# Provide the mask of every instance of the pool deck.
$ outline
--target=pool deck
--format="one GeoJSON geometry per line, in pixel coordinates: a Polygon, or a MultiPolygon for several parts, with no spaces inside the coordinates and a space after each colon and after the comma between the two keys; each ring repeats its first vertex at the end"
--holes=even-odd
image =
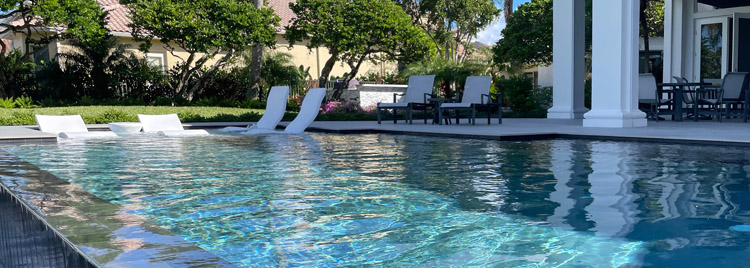
{"type": "MultiPolygon", "coordinates": [[[[385,121],[380,125],[373,121],[332,121],[314,122],[307,131],[349,134],[362,133],[376,133],[409,134],[480,138],[502,140],[528,140],[558,138],[663,142],[697,144],[717,144],[750,146],[750,123],[734,122],[698,121],[700,122],[648,121],[648,127],[636,128],[584,128],[581,120],[539,119],[504,119],[503,124],[499,126],[494,119],[491,125],[486,124],[486,119],[477,119],[477,125],[468,125],[465,120],[459,125],[441,125],[425,124],[417,119],[412,126],[401,121],[396,125],[391,121],[385,121]]],[[[0,143],[22,143],[55,142],[55,136],[39,132],[35,126],[0,126],[0,143]]],[[[185,128],[216,128],[228,126],[244,126],[250,122],[242,122],[224,123],[185,123],[185,128]]],[[[107,130],[107,124],[88,125],[91,130],[107,130]]],[[[280,126],[285,126],[289,122],[282,122],[280,126]]]]}

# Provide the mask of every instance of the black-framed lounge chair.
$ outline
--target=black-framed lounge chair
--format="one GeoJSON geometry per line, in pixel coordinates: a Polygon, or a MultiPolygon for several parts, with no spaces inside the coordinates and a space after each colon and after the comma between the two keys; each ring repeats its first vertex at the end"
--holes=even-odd
{"type": "MultiPolygon", "coordinates": [[[[492,80],[490,76],[471,76],[466,79],[463,95],[460,102],[450,103],[442,103],[438,109],[439,122],[442,124],[443,114],[445,112],[456,111],[456,124],[459,124],[460,112],[463,111],[471,111],[470,123],[475,124],[476,122],[476,112],[479,110],[486,110],[488,115],[488,124],[490,124],[490,117],[492,109],[498,108],[498,120],[499,124],[502,124],[502,119],[501,96],[499,92],[496,95],[497,102],[493,102],[492,98],[490,94],[491,80],[492,80]]],[[[457,93],[457,101],[461,94],[457,93]]]]}
{"type": "MultiPolygon", "coordinates": [[[[432,104],[427,100],[433,96],[433,88],[435,75],[412,75],[409,79],[408,85],[405,94],[400,94],[394,93],[394,98],[393,103],[377,103],[377,114],[378,124],[381,124],[382,115],[381,114],[382,110],[392,110],[394,123],[397,123],[397,110],[405,110],[407,114],[406,115],[405,120],[411,124],[413,122],[412,117],[413,110],[426,110],[432,108],[432,104]],[[397,102],[397,96],[404,96],[400,102],[397,102]]],[[[425,116],[425,124],[427,123],[427,119],[425,116]]]]}
{"type": "Polygon", "coordinates": [[[646,73],[642,74],[639,74],[639,96],[638,101],[640,105],[643,105],[648,107],[647,115],[654,120],[658,121],[660,117],[660,107],[666,105],[673,105],[673,99],[664,99],[662,92],[657,85],[654,75],[650,73],[646,73]]]}
{"type": "Polygon", "coordinates": [[[716,115],[719,121],[722,122],[724,117],[730,118],[734,114],[738,114],[742,116],[744,122],[747,122],[748,114],[747,99],[750,95],[745,94],[748,89],[748,72],[733,72],[725,74],[720,87],[704,87],[696,90],[696,94],[697,116],[704,115],[716,115]]]}

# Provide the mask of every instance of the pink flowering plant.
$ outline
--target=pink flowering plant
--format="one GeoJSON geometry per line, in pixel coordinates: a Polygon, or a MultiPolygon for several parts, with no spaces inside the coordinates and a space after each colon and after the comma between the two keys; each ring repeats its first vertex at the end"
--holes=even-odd
{"type": "Polygon", "coordinates": [[[355,113],[360,113],[364,110],[359,106],[357,102],[351,101],[331,101],[325,105],[325,106],[322,110],[322,114],[329,114],[336,113],[340,114],[355,113]]]}

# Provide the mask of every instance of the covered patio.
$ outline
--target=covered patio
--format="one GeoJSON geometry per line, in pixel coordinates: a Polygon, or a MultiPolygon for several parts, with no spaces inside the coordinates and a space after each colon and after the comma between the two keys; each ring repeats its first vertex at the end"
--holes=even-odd
{"type": "MultiPolygon", "coordinates": [[[[639,20],[639,1],[623,0],[593,1],[592,84],[592,109],[588,110],[584,105],[585,54],[585,0],[554,0],[553,53],[554,57],[553,106],[548,112],[548,119],[582,119],[581,125],[586,127],[628,128],[661,125],[646,119],[646,114],[638,109],[639,20]]],[[[663,76],[656,79],[660,82],[671,82],[674,76],[683,77],[693,81],[719,82],[729,72],[750,72],[750,2],[741,0],[665,0],[665,26],[663,76]]],[[[728,125],[722,125],[722,130],[727,129],[728,125]]]]}

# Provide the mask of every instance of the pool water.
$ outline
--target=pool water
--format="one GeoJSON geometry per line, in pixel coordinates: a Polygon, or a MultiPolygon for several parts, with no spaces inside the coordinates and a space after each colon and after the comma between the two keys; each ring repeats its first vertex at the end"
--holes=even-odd
{"type": "Polygon", "coordinates": [[[4,148],[9,152],[108,201],[134,208],[126,213],[138,214],[237,266],[328,267],[337,266],[504,267],[707,267],[750,267],[750,232],[746,228],[750,223],[750,150],[739,148],[573,140],[514,142],[376,134],[360,135],[311,134],[298,136],[272,134],[260,136],[169,139],[146,137],[107,140],[73,141],[47,145],[27,145],[4,148]]]}

